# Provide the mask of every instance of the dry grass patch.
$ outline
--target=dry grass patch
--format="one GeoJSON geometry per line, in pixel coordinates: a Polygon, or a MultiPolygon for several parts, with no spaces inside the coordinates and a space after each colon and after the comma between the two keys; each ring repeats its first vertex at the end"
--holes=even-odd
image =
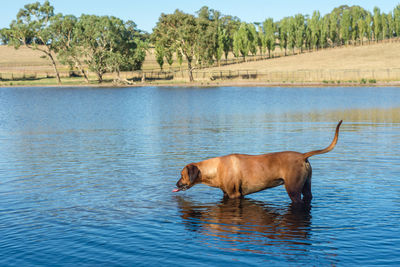
{"type": "Polygon", "coordinates": [[[400,53],[400,43],[395,42],[393,43],[383,43],[354,47],[350,46],[331,49],[326,49],[314,52],[291,56],[275,58],[261,61],[250,62],[213,68],[210,70],[241,70],[245,69],[256,70],[261,72],[274,71],[286,71],[309,70],[347,70],[345,69],[362,70],[387,69],[400,68],[400,62],[397,57],[400,53]]]}
{"type": "MultiPolygon", "coordinates": [[[[4,45],[0,45],[0,72],[14,73],[25,72],[53,72],[53,68],[50,62],[47,58],[41,58],[44,54],[39,51],[30,49],[26,47],[22,46],[18,49],[15,49],[12,47],[4,45]]],[[[160,70],[158,63],[156,62],[154,49],[149,49],[147,52],[146,59],[143,65],[143,70],[160,70]]],[[[61,65],[58,61],[57,63],[60,71],[68,71],[68,66],[61,65]]],[[[172,67],[176,68],[180,67],[178,63],[175,59],[172,67]]],[[[164,64],[164,70],[168,70],[169,66],[166,61],[164,64]]]]}
{"type": "Polygon", "coordinates": [[[40,57],[44,54],[39,51],[30,49],[26,47],[21,47],[18,49],[4,45],[0,45],[0,72],[17,72],[25,70],[52,71],[52,67],[50,62],[46,59],[40,57]]]}

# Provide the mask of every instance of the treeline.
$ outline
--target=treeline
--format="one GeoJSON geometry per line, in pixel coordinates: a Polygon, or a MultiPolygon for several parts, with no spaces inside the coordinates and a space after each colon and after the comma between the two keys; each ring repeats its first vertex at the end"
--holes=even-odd
{"type": "Polygon", "coordinates": [[[99,82],[103,82],[103,75],[107,72],[115,72],[119,75],[120,71],[140,70],[145,59],[148,43],[144,34],[136,28],[136,24],[132,21],[124,21],[118,18],[110,16],[83,15],[78,18],[72,15],[54,14],[54,7],[50,5],[49,1],[45,1],[42,5],[38,2],[25,5],[16,16],[16,20],[12,21],[9,28],[0,29],[0,36],[3,43],[11,45],[18,49],[21,45],[42,52],[44,57],[49,59],[54,69],[58,83],[62,83],[54,56],[63,64],[78,70],[88,83],[89,81],[87,75],[87,68],[96,74],[99,82]]]}
{"type": "Polygon", "coordinates": [[[359,6],[350,6],[344,5],[334,9],[331,13],[321,16],[320,11],[314,11],[312,16],[299,14],[276,21],[270,18],[258,23],[247,23],[234,16],[224,15],[219,11],[203,7],[194,15],[177,10],[171,14],[161,14],[152,34],[145,33],[138,29],[133,21],[126,21],[110,16],[83,15],[78,18],[72,15],[56,14],[48,0],[42,4],[38,2],[26,5],[19,12],[8,28],[0,29],[0,36],[2,43],[11,45],[17,48],[23,45],[40,51],[52,62],[59,84],[61,81],[54,56],[63,64],[79,71],[88,82],[87,70],[94,72],[102,83],[104,73],[113,72],[118,74],[123,71],[141,70],[150,43],[154,48],[157,62],[162,70],[165,61],[171,66],[176,59],[181,66],[185,58],[187,63],[190,81],[193,81],[193,70],[198,67],[203,67],[218,64],[231,53],[236,57],[242,57],[246,60],[246,56],[259,54],[271,57],[271,53],[278,46],[287,54],[291,52],[316,49],[376,41],[400,36],[400,5],[396,6],[393,11],[385,14],[376,6],[372,13],[359,6]]]}
{"type": "Polygon", "coordinates": [[[269,58],[277,45],[288,54],[288,50],[294,52],[295,48],[302,53],[304,49],[311,50],[353,44],[361,44],[365,42],[376,41],[400,36],[400,5],[396,6],[393,11],[385,14],[376,6],[372,13],[359,6],[350,6],[344,5],[334,9],[331,13],[321,16],[320,11],[314,11],[312,16],[299,14],[276,21],[268,17],[264,22],[256,23],[241,22],[239,18],[223,15],[218,11],[204,7],[199,10],[196,16],[177,10],[172,14],[161,14],[158,22],[152,33],[151,39],[155,47],[157,61],[162,69],[165,59],[171,65],[174,52],[181,64],[183,56],[187,61],[190,81],[194,80],[192,72],[196,66],[209,65],[220,62],[224,54],[225,59],[231,51],[235,57],[241,57],[245,59],[249,55],[264,54],[268,53],[269,58]]]}

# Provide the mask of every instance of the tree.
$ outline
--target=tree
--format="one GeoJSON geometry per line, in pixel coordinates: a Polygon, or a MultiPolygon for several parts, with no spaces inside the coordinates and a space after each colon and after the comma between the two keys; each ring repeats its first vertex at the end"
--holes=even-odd
{"type": "Polygon", "coordinates": [[[396,6],[393,11],[393,25],[395,36],[398,37],[400,36],[400,4],[396,6]]]}
{"type": "Polygon", "coordinates": [[[385,39],[390,38],[390,35],[389,30],[390,32],[389,26],[389,22],[387,18],[387,15],[384,13],[382,13],[381,17],[382,33],[382,39],[385,39]]]}
{"type": "MultiPolygon", "coordinates": [[[[132,71],[141,69],[148,49],[148,44],[146,39],[140,31],[136,28],[136,24],[132,21],[129,20],[125,22],[119,18],[113,17],[104,17],[109,20],[110,26],[109,24],[110,30],[114,33],[109,36],[109,43],[106,63],[108,71],[117,73],[118,80],[121,81],[120,74],[121,71],[132,71]]],[[[123,81],[125,82],[131,83],[125,80],[123,81]]]]}
{"type": "Polygon", "coordinates": [[[8,44],[9,42],[9,36],[8,31],[10,31],[6,28],[2,28],[4,29],[0,29],[0,44],[8,44]]]}
{"type": "Polygon", "coordinates": [[[321,31],[320,44],[321,47],[325,48],[328,46],[328,42],[330,29],[330,23],[329,16],[327,15],[323,17],[321,21],[322,25],[321,31]]]}
{"type": "Polygon", "coordinates": [[[16,19],[11,22],[9,29],[3,31],[3,38],[7,40],[9,45],[12,45],[16,49],[23,45],[31,49],[41,51],[45,57],[49,59],[52,65],[56,75],[58,83],[61,84],[61,80],[55,59],[55,55],[59,49],[54,44],[55,37],[50,29],[51,20],[54,15],[54,7],[50,5],[49,1],[45,1],[42,5],[38,2],[25,5],[23,9],[20,9],[16,17],[16,19]]]}
{"type": "Polygon", "coordinates": [[[247,37],[249,41],[249,51],[253,56],[257,54],[258,39],[258,35],[254,24],[250,23],[248,23],[247,25],[246,23],[247,33],[247,37]]]}
{"type": "Polygon", "coordinates": [[[246,22],[242,22],[238,31],[234,34],[233,39],[233,47],[234,55],[237,57],[241,54],[244,58],[246,62],[246,57],[248,56],[250,49],[250,43],[248,29],[246,22]]]}
{"type": "Polygon", "coordinates": [[[285,56],[287,56],[287,50],[289,39],[290,22],[290,18],[288,17],[284,17],[278,24],[278,33],[279,43],[280,47],[285,49],[285,56]]]}
{"type": "MultiPolygon", "coordinates": [[[[200,34],[206,38],[205,43],[207,47],[205,50],[211,49],[211,55],[217,62],[220,67],[220,62],[227,42],[226,29],[224,29],[224,26],[221,13],[218,11],[213,9],[209,9],[206,7],[202,7],[203,13],[199,12],[199,20],[201,20],[201,14],[203,14],[204,19],[207,19],[208,21],[207,29],[203,29],[203,33],[200,34]]],[[[210,64],[214,61],[212,58],[208,60],[210,64]]]]}
{"type": "Polygon", "coordinates": [[[266,39],[264,30],[262,26],[260,25],[258,25],[258,30],[257,34],[258,34],[257,38],[259,50],[261,55],[263,56],[265,54],[266,50],[266,39]]]}
{"type": "Polygon", "coordinates": [[[103,82],[103,76],[107,71],[107,62],[106,58],[108,53],[108,39],[107,35],[110,34],[107,26],[108,22],[108,18],[104,17],[100,17],[95,15],[82,15],[79,20],[76,26],[75,37],[76,42],[79,43],[82,48],[82,55],[84,59],[85,64],[89,67],[90,70],[96,73],[99,83],[103,82]]]}
{"type": "Polygon", "coordinates": [[[343,11],[343,15],[342,15],[340,31],[341,42],[347,45],[348,45],[349,41],[351,37],[351,20],[350,11],[347,9],[343,11]]]}
{"type": "Polygon", "coordinates": [[[153,40],[163,43],[169,46],[168,48],[179,51],[177,52],[186,58],[188,66],[188,73],[190,82],[194,82],[193,73],[194,68],[193,65],[193,61],[195,57],[197,41],[199,38],[199,29],[197,26],[197,20],[193,15],[187,14],[177,9],[173,14],[161,14],[156,26],[153,30],[153,40]]]}
{"type": "Polygon", "coordinates": [[[307,16],[306,19],[305,25],[306,25],[305,29],[304,42],[305,49],[311,50],[313,48],[312,39],[312,32],[310,26],[309,26],[311,22],[311,18],[307,16]]]}
{"type": "Polygon", "coordinates": [[[205,65],[207,66],[213,64],[215,58],[217,53],[218,45],[218,22],[220,14],[219,12],[208,8],[207,6],[203,6],[198,12],[198,17],[196,18],[196,22],[198,34],[197,38],[198,40],[195,46],[195,54],[196,64],[205,65]]]}
{"type": "Polygon", "coordinates": [[[76,37],[76,25],[78,20],[75,16],[71,15],[67,15],[57,14],[51,20],[50,29],[54,36],[55,37],[53,41],[55,46],[58,52],[57,57],[61,63],[61,64],[68,65],[72,68],[74,67],[78,69],[84,78],[87,83],[89,83],[89,81],[82,62],[83,52],[83,47],[79,43],[76,37]]]}
{"type": "Polygon", "coordinates": [[[222,30],[223,37],[221,37],[223,41],[223,48],[226,61],[229,54],[229,52],[233,51],[233,38],[236,31],[238,31],[239,27],[240,27],[241,23],[239,18],[226,15],[227,16],[222,16],[220,20],[220,24],[222,25],[223,32],[222,30]]]}
{"type": "Polygon", "coordinates": [[[366,19],[364,19],[360,18],[358,22],[359,32],[360,32],[359,36],[361,43],[361,45],[363,45],[364,37],[365,39],[368,29],[368,27],[366,19]]]}
{"type": "Polygon", "coordinates": [[[275,47],[275,41],[276,39],[275,34],[276,28],[275,23],[274,23],[272,18],[267,18],[263,23],[263,27],[265,32],[265,36],[264,34],[266,48],[268,49],[268,56],[270,59],[271,55],[271,51],[274,51],[275,47]]]}
{"type": "Polygon", "coordinates": [[[311,41],[312,47],[317,49],[317,51],[319,47],[321,42],[321,29],[323,26],[323,24],[321,20],[320,12],[318,11],[314,11],[309,23],[308,27],[310,28],[311,37],[311,41]]]}
{"type": "Polygon", "coordinates": [[[374,8],[373,19],[373,26],[374,40],[377,41],[381,40],[382,38],[382,24],[380,11],[381,10],[377,7],[374,8]]]}
{"type": "Polygon", "coordinates": [[[145,56],[145,52],[147,48],[147,43],[141,40],[134,22],[130,21],[125,22],[115,17],[90,15],[82,15],[79,20],[76,26],[76,34],[77,42],[83,46],[83,55],[86,63],[91,71],[95,72],[98,78],[100,84],[103,80],[103,75],[107,72],[116,72],[120,80],[119,75],[121,71],[134,70],[141,69],[145,56]]]}
{"type": "Polygon", "coordinates": [[[329,36],[333,46],[337,45],[339,41],[339,33],[340,27],[339,20],[338,16],[336,12],[331,12],[330,17],[330,32],[329,36]]]}
{"type": "Polygon", "coordinates": [[[160,67],[161,72],[163,70],[164,58],[165,54],[164,51],[164,47],[163,47],[158,44],[156,44],[155,49],[155,54],[156,60],[160,67]]]}
{"type": "Polygon", "coordinates": [[[371,13],[368,12],[368,13],[365,20],[366,22],[366,29],[367,29],[366,33],[368,41],[369,43],[372,39],[373,33],[373,28],[371,27],[373,27],[372,23],[373,19],[371,13]]]}
{"type": "Polygon", "coordinates": [[[394,20],[392,13],[393,12],[389,12],[387,15],[388,31],[389,33],[388,38],[393,38],[395,33],[395,29],[394,20]]]}
{"type": "Polygon", "coordinates": [[[217,32],[217,43],[215,51],[215,57],[219,67],[220,65],[221,59],[224,52],[225,41],[226,39],[225,35],[226,31],[223,29],[222,29],[221,25],[218,25],[217,32]]]}
{"type": "Polygon", "coordinates": [[[296,25],[294,16],[289,18],[288,29],[288,46],[290,50],[291,48],[293,55],[294,53],[294,49],[296,46],[296,25]]]}
{"type": "Polygon", "coordinates": [[[229,53],[232,49],[232,45],[231,43],[232,39],[229,35],[227,29],[222,29],[222,31],[220,31],[219,39],[219,43],[220,49],[221,47],[223,51],[225,56],[225,60],[227,60],[229,53]]]}
{"type": "Polygon", "coordinates": [[[359,22],[363,17],[363,10],[361,7],[357,6],[353,6],[351,7],[350,7],[351,27],[351,31],[350,38],[354,45],[356,42],[359,38],[360,40],[360,29],[359,22]]]}
{"type": "Polygon", "coordinates": [[[298,49],[300,49],[300,52],[302,52],[302,48],[304,43],[305,35],[305,29],[306,31],[305,22],[305,17],[301,14],[297,14],[294,18],[294,22],[295,40],[295,44],[298,49]]]}
{"type": "MultiPolygon", "coordinates": [[[[149,47],[148,40],[144,40],[143,41],[141,37],[137,38],[136,39],[136,47],[133,52],[132,49],[128,52],[129,56],[125,59],[129,62],[128,67],[125,67],[125,70],[129,71],[130,70],[141,70],[143,66],[144,60],[145,62],[146,53],[147,52],[149,47]]],[[[170,64],[173,64],[171,63],[167,62],[170,64]]]]}
{"type": "Polygon", "coordinates": [[[246,57],[247,57],[249,53],[256,55],[258,42],[257,41],[257,35],[258,35],[254,24],[250,24],[243,22],[242,22],[239,28],[235,33],[233,37],[233,51],[235,56],[237,57],[242,54],[246,62],[246,57]]]}

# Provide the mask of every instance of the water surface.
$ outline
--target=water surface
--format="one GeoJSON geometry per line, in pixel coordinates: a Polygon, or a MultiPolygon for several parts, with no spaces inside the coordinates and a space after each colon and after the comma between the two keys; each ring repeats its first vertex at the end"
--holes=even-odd
{"type": "Polygon", "coordinates": [[[144,88],[0,88],[0,266],[62,265],[189,265],[347,265],[400,264],[400,164],[400,90],[396,88],[197,88],[152,87],[144,88]],[[185,192],[171,193],[182,169],[188,163],[231,153],[257,154],[286,150],[305,152],[325,147],[331,142],[336,124],[340,119],[344,120],[336,148],[331,153],[312,157],[314,198],[310,209],[294,209],[282,186],[250,195],[244,199],[223,201],[221,190],[200,185],[185,192]]]}

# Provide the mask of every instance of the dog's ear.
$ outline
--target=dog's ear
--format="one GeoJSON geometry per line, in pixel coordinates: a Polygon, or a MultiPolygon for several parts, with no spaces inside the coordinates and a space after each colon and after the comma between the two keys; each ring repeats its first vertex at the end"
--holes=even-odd
{"type": "Polygon", "coordinates": [[[194,164],[190,164],[187,166],[188,176],[189,174],[189,179],[191,183],[194,183],[197,178],[199,178],[200,174],[200,172],[199,168],[195,165],[194,164]]]}

